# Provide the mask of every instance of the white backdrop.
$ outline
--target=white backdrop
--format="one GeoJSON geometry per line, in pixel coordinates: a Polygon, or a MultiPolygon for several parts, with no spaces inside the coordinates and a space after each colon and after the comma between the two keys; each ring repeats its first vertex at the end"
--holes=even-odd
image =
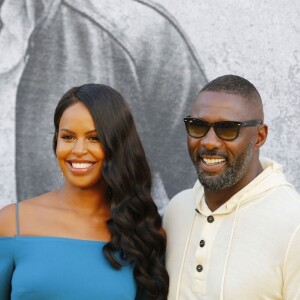
{"type": "Polygon", "coordinates": [[[235,74],[244,77],[252,82],[259,91],[263,99],[265,114],[265,121],[269,126],[269,134],[267,142],[262,149],[262,154],[276,160],[283,165],[288,178],[300,192],[300,102],[300,2],[296,0],[287,1],[281,0],[247,0],[243,1],[235,0],[216,1],[218,0],[205,1],[191,0],[186,1],[160,0],[179,22],[191,40],[195,48],[202,65],[205,74],[209,81],[223,74],[235,74]]]}
{"type": "MultiPolygon", "coordinates": [[[[269,136],[261,154],[272,158],[283,164],[288,178],[300,192],[300,163],[298,159],[300,144],[299,118],[300,114],[300,102],[299,98],[300,86],[300,6],[298,0],[286,1],[247,1],[229,0],[221,1],[163,0],[159,2],[166,10],[159,8],[153,17],[152,1],[114,1],[115,7],[106,14],[107,20],[114,18],[117,25],[128,24],[130,17],[140,23],[140,27],[144,28],[149,42],[153,47],[149,53],[157,51],[155,60],[161,61],[161,68],[168,71],[161,81],[149,84],[148,88],[154,90],[166,88],[171,94],[169,99],[182,99],[185,107],[173,116],[179,120],[183,117],[195,93],[205,82],[205,77],[209,80],[224,74],[235,74],[245,77],[255,85],[261,94],[264,103],[266,120],[269,126],[269,136]],[[178,37],[167,43],[170,31],[165,32],[165,23],[176,28],[178,37]],[[179,43],[191,57],[173,57],[172,53],[178,53],[179,43]],[[201,70],[192,61],[195,54],[201,70]],[[179,73],[183,73],[180,84],[177,77],[179,73]],[[189,90],[179,96],[179,90],[185,89],[189,90]],[[164,23],[159,19],[159,15],[164,15],[164,23]],[[137,4],[148,9],[135,8],[137,4]],[[123,16],[119,23],[116,16],[123,16]],[[162,44],[169,44],[164,48],[160,48],[162,44]],[[175,85],[166,84],[167,80],[175,85]],[[157,26],[156,32],[151,26],[157,26]],[[168,13],[175,17],[176,22],[168,13]],[[183,62],[184,68],[179,62],[183,62]]],[[[16,9],[11,10],[9,17],[3,13],[3,7],[11,0],[4,0],[1,7],[0,42],[0,141],[0,165],[1,169],[0,186],[1,192],[0,207],[17,200],[16,177],[21,181],[27,176],[20,177],[15,171],[19,148],[16,143],[16,99],[22,99],[19,86],[24,76],[24,70],[30,63],[34,52],[26,52],[27,45],[23,45],[18,39],[21,35],[26,41],[26,34],[30,35],[31,29],[40,24],[34,24],[29,20],[36,20],[36,12],[42,10],[26,10],[27,18],[16,9]],[[7,25],[12,31],[9,39],[4,30],[7,25]]],[[[181,188],[192,184],[196,177],[190,163],[183,159],[176,169],[169,170],[169,179],[161,178],[160,173],[155,171],[155,183],[159,190],[156,196],[162,205],[177,191],[167,180],[172,181],[173,176],[175,185],[181,188]],[[186,165],[191,178],[188,184],[179,180],[186,165]]],[[[183,142],[175,149],[164,148],[165,156],[158,158],[158,164],[163,164],[172,153],[175,165],[176,157],[188,156],[183,142]]],[[[159,115],[167,100],[162,90],[160,100],[155,107],[159,115]]],[[[27,161],[28,168],[34,173],[34,161],[27,161]]],[[[139,49],[140,39],[135,37],[133,48],[139,49]]],[[[28,6],[35,6],[38,2],[26,0],[28,6]]],[[[66,84],[61,90],[59,95],[70,87],[66,84]]],[[[150,78],[155,78],[159,75],[153,71],[150,78]]],[[[93,4],[102,2],[90,0],[85,2],[93,4]]],[[[39,1],[46,6],[52,1],[39,1]]],[[[145,66],[144,73],[150,71],[145,66]]],[[[159,124],[163,125],[163,115],[159,124]]],[[[157,153],[162,152],[158,147],[157,153]]],[[[63,5],[69,1],[62,1],[63,5]]],[[[81,84],[75,80],[74,84],[81,84]]],[[[57,94],[54,101],[58,101],[57,94]]],[[[19,111],[23,108],[19,105],[19,111]]],[[[182,136],[182,142],[186,137],[182,136]]],[[[39,152],[37,147],[34,151],[39,152]]]]}

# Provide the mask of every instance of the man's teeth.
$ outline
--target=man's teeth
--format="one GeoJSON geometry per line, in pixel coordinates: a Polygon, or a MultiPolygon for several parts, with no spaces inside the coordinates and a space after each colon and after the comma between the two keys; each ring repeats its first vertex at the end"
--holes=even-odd
{"type": "Polygon", "coordinates": [[[84,169],[89,167],[93,164],[91,163],[76,163],[72,162],[71,164],[73,168],[80,169],[84,169]]]}
{"type": "Polygon", "coordinates": [[[213,159],[203,158],[203,160],[205,163],[210,165],[215,164],[221,163],[225,161],[225,159],[213,159]]]}

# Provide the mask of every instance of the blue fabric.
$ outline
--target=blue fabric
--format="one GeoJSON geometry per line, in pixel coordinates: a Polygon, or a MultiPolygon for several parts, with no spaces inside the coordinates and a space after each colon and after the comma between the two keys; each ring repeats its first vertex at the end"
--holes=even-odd
{"type": "Polygon", "coordinates": [[[135,299],[136,291],[136,284],[133,275],[133,268],[132,264],[126,264],[119,270],[114,269],[106,259],[102,253],[102,249],[106,242],[104,242],[52,237],[32,237],[18,236],[16,237],[0,237],[0,300],[7,300],[85,300],[101,299],[118,300],[135,299]]]}

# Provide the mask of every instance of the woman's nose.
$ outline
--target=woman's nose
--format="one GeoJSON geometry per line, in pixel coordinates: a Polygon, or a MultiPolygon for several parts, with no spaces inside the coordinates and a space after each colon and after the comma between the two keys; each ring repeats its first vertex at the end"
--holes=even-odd
{"type": "Polygon", "coordinates": [[[73,153],[78,156],[88,153],[87,152],[86,142],[84,140],[80,139],[78,139],[74,145],[73,149],[72,150],[73,153]]]}

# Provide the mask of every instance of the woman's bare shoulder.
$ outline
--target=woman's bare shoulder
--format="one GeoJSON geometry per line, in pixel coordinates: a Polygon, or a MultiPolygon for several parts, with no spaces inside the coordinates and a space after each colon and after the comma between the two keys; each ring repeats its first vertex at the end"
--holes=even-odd
{"type": "Polygon", "coordinates": [[[11,204],[4,207],[0,210],[0,236],[15,236],[16,234],[16,204],[11,204]]]}
{"type": "MultiPolygon", "coordinates": [[[[17,216],[17,204],[10,204],[0,209],[0,236],[16,236],[17,230],[17,218],[20,218],[20,216],[17,216]]],[[[24,218],[30,221],[30,217],[39,214],[39,208],[45,204],[49,198],[49,193],[34,198],[22,201],[18,203],[19,209],[19,213],[24,218]]]]}

